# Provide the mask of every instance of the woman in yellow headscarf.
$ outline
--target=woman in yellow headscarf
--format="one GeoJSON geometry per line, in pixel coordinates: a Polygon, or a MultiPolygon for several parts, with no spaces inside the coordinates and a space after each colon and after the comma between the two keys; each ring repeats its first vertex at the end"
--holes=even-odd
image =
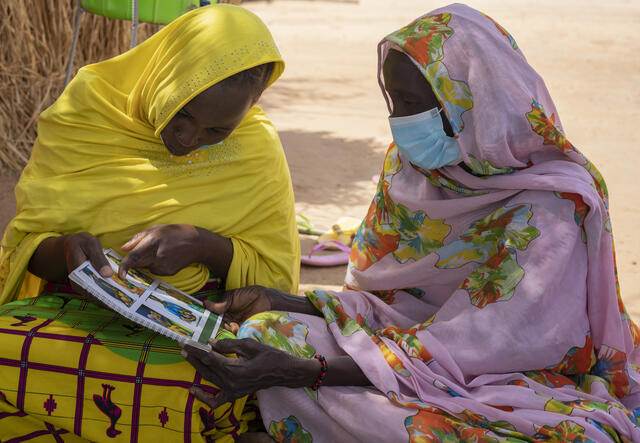
{"type": "Polygon", "coordinates": [[[218,284],[227,289],[257,284],[289,291],[297,291],[299,250],[289,170],[276,131],[256,103],[262,91],[281,75],[284,65],[270,33],[257,16],[242,8],[229,5],[212,5],[184,15],[129,52],[109,60],[82,68],[57,101],[40,116],[37,139],[31,158],[17,186],[17,215],[10,223],[3,237],[0,269],[0,441],[26,436],[75,434],[96,442],[115,437],[128,440],[183,438],[198,441],[203,434],[222,442],[247,431],[245,398],[213,411],[192,397],[184,387],[201,384],[201,377],[182,358],[176,344],[76,296],[65,279],[70,271],[88,258],[105,277],[111,273],[101,249],[109,247],[126,255],[119,269],[121,276],[131,267],[144,267],[180,289],[204,297],[218,284]]]}

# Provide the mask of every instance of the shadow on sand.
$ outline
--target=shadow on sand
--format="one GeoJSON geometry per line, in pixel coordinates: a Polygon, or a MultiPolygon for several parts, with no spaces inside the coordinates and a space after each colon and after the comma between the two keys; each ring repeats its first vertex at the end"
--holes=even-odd
{"type": "Polygon", "coordinates": [[[299,203],[326,205],[331,204],[346,207],[354,205],[368,205],[373,194],[374,186],[370,178],[380,172],[384,155],[384,148],[372,139],[359,139],[351,140],[335,137],[326,132],[280,131],[280,135],[290,168],[296,200],[299,203]]]}

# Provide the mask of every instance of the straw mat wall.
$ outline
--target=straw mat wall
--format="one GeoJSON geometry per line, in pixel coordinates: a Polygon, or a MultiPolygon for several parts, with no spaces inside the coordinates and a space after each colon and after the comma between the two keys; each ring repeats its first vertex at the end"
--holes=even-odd
{"type": "MultiPolygon", "coordinates": [[[[20,171],[28,159],[36,134],[37,116],[56,99],[62,89],[67,61],[71,44],[76,7],[76,0],[1,0],[0,5],[0,171],[20,171]]],[[[129,48],[131,22],[110,19],[83,12],[73,72],[80,66],[105,59],[123,52],[129,48]]],[[[139,29],[138,42],[142,41],[152,33],[154,25],[143,24],[139,29]]]]}

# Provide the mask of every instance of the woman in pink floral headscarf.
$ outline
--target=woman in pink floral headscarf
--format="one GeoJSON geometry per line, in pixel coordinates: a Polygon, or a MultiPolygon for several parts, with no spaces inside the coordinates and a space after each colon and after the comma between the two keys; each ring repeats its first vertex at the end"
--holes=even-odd
{"type": "Polygon", "coordinates": [[[210,309],[226,313],[227,326],[246,340],[224,340],[212,344],[216,352],[237,352],[243,359],[228,359],[215,352],[206,354],[188,347],[186,357],[223,391],[212,397],[195,387],[194,393],[213,407],[249,391],[257,391],[263,422],[277,441],[479,441],[640,441],[639,331],[627,314],[619,296],[606,186],[597,169],[564,137],[555,107],[541,78],[528,63],[510,34],[490,18],[459,3],[436,10],[384,38],[379,47],[380,83],[388,103],[394,143],[389,147],[373,202],[355,238],[344,292],[312,291],[304,299],[257,287],[235,291],[210,309]]]}

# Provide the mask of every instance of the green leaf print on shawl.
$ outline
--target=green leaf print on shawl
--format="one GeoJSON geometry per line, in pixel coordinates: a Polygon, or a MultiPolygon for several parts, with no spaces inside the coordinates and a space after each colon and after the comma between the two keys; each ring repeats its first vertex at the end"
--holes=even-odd
{"type": "Polygon", "coordinates": [[[429,254],[441,246],[450,229],[441,219],[432,220],[422,211],[413,212],[404,205],[395,203],[389,196],[389,191],[393,175],[400,171],[402,167],[397,148],[393,144],[387,153],[385,164],[382,175],[379,181],[377,191],[371,204],[369,210],[354,239],[350,259],[352,264],[359,270],[364,270],[387,254],[392,252],[395,259],[400,263],[404,263],[411,259],[417,260],[429,254]]]}
{"type": "Polygon", "coordinates": [[[468,154],[469,160],[470,160],[468,165],[474,174],[483,177],[502,174],[509,174],[515,172],[517,169],[509,167],[503,168],[497,168],[492,165],[488,160],[482,160],[478,159],[474,156],[472,154],[468,154]]]}
{"type": "Polygon", "coordinates": [[[406,206],[399,204],[393,206],[394,212],[392,219],[399,236],[398,248],[392,253],[398,262],[405,263],[410,259],[417,260],[429,254],[442,245],[444,239],[450,230],[450,227],[441,220],[432,220],[422,211],[411,212],[406,206]]]}
{"type": "Polygon", "coordinates": [[[451,19],[451,13],[441,13],[418,19],[407,26],[389,35],[385,39],[399,46],[412,58],[431,85],[451,124],[455,134],[459,134],[465,126],[461,117],[462,113],[473,107],[472,93],[465,82],[451,79],[446,65],[441,61],[444,57],[444,43],[455,31],[447,25],[451,19]]]}
{"type": "Polygon", "coordinates": [[[269,432],[276,442],[299,443],[312,443],[312,436],[303,427],[295,416],[292,415],[286,418],[285,418],[278,422],[272,421],[269,426],[269,432]]]}
{"type": "MultiPolygon", "coordinates": [[[[571,415],[574,409],[590,412],[597,411],[602,411],[610,414],[612,409],[614,408],[618,409],[624,413],[634,426],[636,425],[636,419],[626,408],[617,402],[607,401],[606,403],[581,399],[577,399],[568,401],[561,401],[551,398],[545,403],[544,410],[547,411],[567,415],[571,415]]],[[[598,427],[602,428],[602,424],[598,427]]]]}
{"type": "Polygon", "coordinates": [[[530,204],[521,204],[514,206],[506,206],[501,208],[484,218],[475,222],[457,239],[436,251],[440,258],[435,267],[448,269],[461,267],[472,261],[482,264],[468,276],[459,287],[469,293],[471,303],[480,308],[484,308],[487,304],[510,299],[517,285],[524,275],[524,269],[517,263],[515,249],[524,250],[532,240],[539,235],[539,230],[527,224],[532,215],[530,204]]]}
{"type": "Polygon", "coordinates": [[[366,323],[366,320],[360,316],[355,320],[347,315],[342,305],[337,298],[327,291],[319,290],[315,290],[304,293],[307,297],[316,308],[321,311],[328,325],[335,321],[343,336],[347,337],[351,335],[355,332],[362,329],[369,335],[373,335],[373,333],[366,323]]]}
{"type": "Polygon", "coordinates": [[[263,343],[302,358],[312,358],[315,354],[315,349],[305,342],[308,334],[308,326],[290,317],[288,313],[277,311],[269,311],[254,315],[249,320],[245,321],[238,332],[238,338],[253,338],[263,343]]]}

